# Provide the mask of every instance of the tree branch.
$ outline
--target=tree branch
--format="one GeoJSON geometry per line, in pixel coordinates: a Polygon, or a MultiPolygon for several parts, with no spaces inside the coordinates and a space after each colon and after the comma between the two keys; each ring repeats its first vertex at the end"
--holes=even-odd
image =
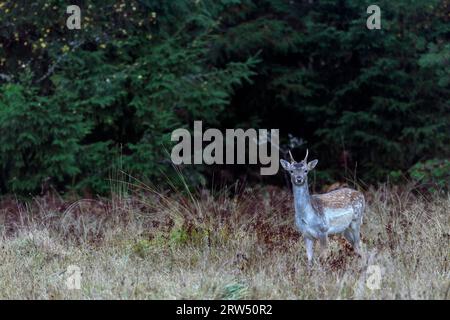
{"type": "MultiPolygon", "coordinates": [[[[67,55],[67,52],[59,56],[58,56],[58,57],[53,65],[51,65],[45,74],[35,81],[37,83],[39,83],[43,81],[53,74],[56,68],[60,63],[67,55]]],[[[71,49],[72,50],[74,50],[81,46],[84,42],[82,41],[75,43],[71,49]]]]}
{"type": "Polygon", "coordinates": [[[2,80],[9,81],[7,82],[12,81],[13,77],[13,76],[1,73],[0,74],[0,79],[2,80]]]}

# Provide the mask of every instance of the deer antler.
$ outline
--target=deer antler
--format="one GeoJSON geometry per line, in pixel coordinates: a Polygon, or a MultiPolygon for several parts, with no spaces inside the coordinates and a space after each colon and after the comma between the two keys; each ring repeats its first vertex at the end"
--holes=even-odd
{"type": "Polygon", "coordinates": [[[307,148],[305,159],[304,157],[304,162],[307,162],[308,153],[308,149],[307,148]]]}
{"type": "Polygon", "coordinates": [[[291,162],[294,163],[296,162],[293,156],[292,155],[291,151],[289,149],[289,153],[291,160],[291,162]]]}

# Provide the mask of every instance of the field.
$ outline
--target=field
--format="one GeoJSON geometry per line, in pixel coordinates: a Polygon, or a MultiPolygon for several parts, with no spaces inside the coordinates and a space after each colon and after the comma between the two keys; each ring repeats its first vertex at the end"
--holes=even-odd
{"type": "Polygon", "coordinates": [[[358,257],[345,241],[338,237],[332,238],[326,254],[316,261],[311,270],[306,269],[306,257],[302,239],[294,228],[292,198],[289,190],[272,187],[248,188],[229,196],[229,192],[159,193],[142,185],[134,191],[116,190],[110,198],[75,200],[50,193],[26,202],[11,198],[2,198],[0,210],[0,298],[5,299],[271,299],[449,299],[450,196],[423,197],[410,189],[381,186],[365,192],[368,206],[362,229],[363,255],[358,257]],[[66,284],[67,269],[71,264],[81,269],[81,288],[69,290],[66,284]],[[380,270],[379,288],[368,289],[367,283],[374,283],[374,269],[380,270]]]}

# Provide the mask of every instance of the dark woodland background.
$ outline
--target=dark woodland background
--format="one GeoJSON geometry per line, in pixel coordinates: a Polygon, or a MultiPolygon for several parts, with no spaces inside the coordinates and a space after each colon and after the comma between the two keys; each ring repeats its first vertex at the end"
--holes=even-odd
{"type": "MultiPolygon", "coordinates": [[[[309,147],[311,158],[319,158],[315,179],[318,185],[355,178],[367,184],[389,181],[395,183],[413,180],[438,190],[449,186],[450,170],[450,0],[388,0],[376,1],[336,0],[223,0],[59,1],[0,1],[0,193],[38,194],[46,183],[59,191],[105,193],[110,189],[110,177],[122,170],[140,179],[164,186],[174,173],[168,154],[174,144],[170,140],[171,131],[180,127],[192,128],[194,120],[203,120],[204,127],[229,128],[279,128],[282,144],[300,158],[309,147]],[[66,9],[69,4],[78,4],[82,11],[82,30],[68,30],[66,9]],[[367,7],[375,3],[381,7],[382,30],[366,29],[367,7]]],[[[183,172],[192,186],[209,185],[213,180],[223,183],[237,179],[259,183],[284,183],[282,171],[275,177],[260,177],[258,167],[240,166],[231,167],[185,166],[183,172]]]]}

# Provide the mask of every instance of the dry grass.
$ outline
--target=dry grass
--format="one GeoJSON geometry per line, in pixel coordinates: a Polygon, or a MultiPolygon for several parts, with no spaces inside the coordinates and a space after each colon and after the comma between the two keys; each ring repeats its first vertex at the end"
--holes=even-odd
{"type": "Polygon", "coordinates": [[[179,194],[159,194],[141,189],[139,193],[120,192],[111,199],[68,201],[53,195],[38,198],[27,204],[11,199],[3,199],[0,208],[0,298],[7,299],[218,299],[448,299],[450,295],[449,267],[450,215],[450,197],[446,196],[425,200],[407,190],[401,191],[383,188],[366,192],[369,204],[362,229],[363,257],[356,256],[348,244],[338,237],[331,239],[327,257],[315,264],[310,273],[306,269],[306,258],[302,240],[294,228],[292,201],[289,191],[270,187],[251,190],[247,189],[234,197],[227,197],[225,193],[212,195],[204,191],[197,197],[179,194]],[[78,265],[82,271],[81,290],[68,290],[65,283],[66,269],[70,265],[78,265]],[[382,273],[381,289],[372,290],[366,286],[369,265],[378,265],[382,273]]]}

